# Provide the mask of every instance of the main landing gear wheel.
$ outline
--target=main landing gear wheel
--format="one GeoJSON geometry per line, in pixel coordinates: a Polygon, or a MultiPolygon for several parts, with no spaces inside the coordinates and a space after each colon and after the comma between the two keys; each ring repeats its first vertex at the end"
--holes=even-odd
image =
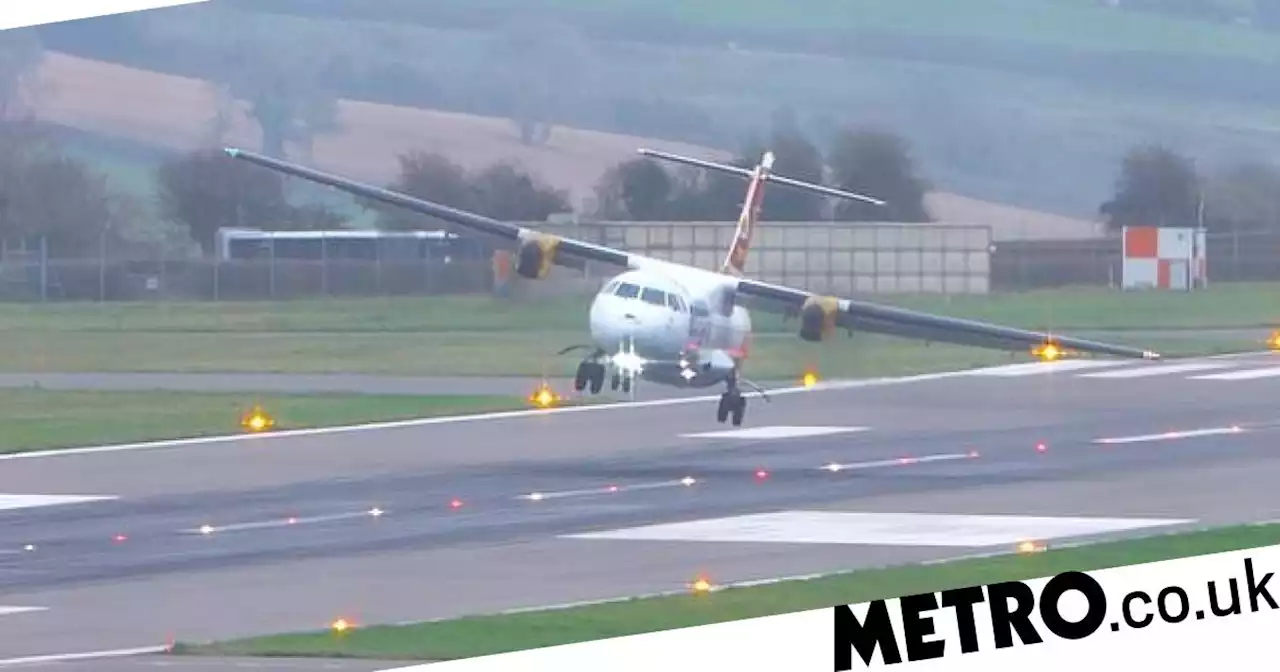
{"type": "Polygon", "coordinates": [[[717,422],[724,423],[732,414],[732,424],[735,426],[741,426],[744,418],[746,406],[746,398],[738,391],[734,390],[722,394],[720,398],[719,405],[717,411],[717,422]]]}
{"type": "Polygon", "coordinates": [[[591,394],[598,394],[603,386],[605,374],[605,367],[601,364],[594,362],[584,361],[579,364],[575,375],[574,386],[575,390],[580,392],[589,386],[591,394]]]}

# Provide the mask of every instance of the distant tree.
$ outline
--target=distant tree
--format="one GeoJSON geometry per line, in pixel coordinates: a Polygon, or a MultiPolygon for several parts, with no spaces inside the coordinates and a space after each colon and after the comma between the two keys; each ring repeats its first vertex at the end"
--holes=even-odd
{"type": "Polygon", "coordinates": [[[928,187],[927,182],[918,176],[907,141],[899,135],[883,130],[846,128],[837,134],[827,155],[833,183],[838,188],[884,200],[889,205],[884,208],[858,201],[842,200],[836,205],[834,219],[841,221],[872,221],[925,222],[932,221],[923,201],[928,187]]]}
{"type": "Polygon", "coordinates": [[[43,47],[36,32],[30,28],[0,31],[0,120],[12,117],[31,94],[31,78],[37,70],[43,58],[43,47]]]}
{"type": "Polygon", "coordinates": [[[225,78],[213,84],[219,103],[212,122],[214,134],[226,131],[231,102],[237,99],[248,102],[249,113],[259,125],[262,133],[262,153],[278,158],[284,158],[287,143],[292,143],[305,155],[309,155],[315,136],[339,129],[336,93],[327,85],[339,64],[335,55],[301,48],[296,41],[282,40],[275,36],[239,24],[232,10],[222,10],[212,6],[204,10],[211,29],[224,37],[222,48],[225,78]]]}
{"type": "MultiPolygon", "coordinates": [[[[400,174],[388,189],[448,206],[468,210],[477,210],[478,203],[474,189],[464,168],[443,155],[418,151],[412,151],[399,156],[400,174]]],[[[389,230],[413,230],[427,228],[451,228],[445,222],[377,202],[361,200],[361,205],[378,213],[377,228],[389,230]]]]}
{"type": "Polygon", "coordinates": [[[51,256],[76,256],[85,254],[96,247],[104,236],[114,237],[121,216],[128,213],[121,206],[128,205],[110,193],[105,176],[98,174],[82,162],[68,156],[33,124],[9,122],[0,126],[0,237],[31,240],[44,236],[51,256]]]}
{"type": "Polygon", "coordinates": [[[485,169],[474,176],[471,181],[475,194],[477,209],[481,214],[504,221],[545,221],[551,214],[572,212],[567,193],[547,186],[519,167],[506,163],[499,163],[485,169]]]}
{"type": "Polygon", "coordinates": [[[1233,230],[1264,229],[1280,231],[1280,171],[1275,166],[1263,163],[1248,162],[1236,165],[1213,177],[1206,188],[1206,226],[1216,229],[1233,230]]]}
{"type": "Polygon", "coordinates": [[[1107,226],[1113,230],[1128,225],[1165,226],[1191,226],[1197,222],[1200,192],[1200,180],[1192,161],[1164,147],[1153,145],[1144,145],[1131,149],[1123,159],[1114,197],[1100,206],[1099,211],[1107,220],[1107,226]]]}
{"type": "Polygon", "coordinates": [[[597,210],[595,216],[601,219],[615,221],[653,221],[668,218],[672,213],[672,200],[679,185],[667,171],[654,160],[646,157],[639,157],[616,165],[604,174],[596,187],[597,210]]]}
{"type": "Polygon", "coordinates": [[[282,178],[280,174],[258,166],[234,160],[217,149],[189,153],[166,162],[158,168],[159,205],[162,216],[187,228],[192,239],[207,252],[213,251],[216,230],[226,227],[273,229],[290,229],[298,215],[287,202],[282,178]]]}

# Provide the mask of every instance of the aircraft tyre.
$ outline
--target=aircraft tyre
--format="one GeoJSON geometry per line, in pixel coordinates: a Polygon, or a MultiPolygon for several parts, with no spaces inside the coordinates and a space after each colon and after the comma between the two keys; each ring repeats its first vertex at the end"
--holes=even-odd
{"type": "Polygon", "coordinates": [[[717,411],[717,422],[724,423],[732,413],[732,424],[739,427],[742,423],[745,415],[746,399],[740,392],[726,392],[721,395],[717,411]]]}
{"type": "Polygon", "coordinates": [[[575,390],[581,392],[589,385],[591,394],[598,394],[603,386],[603,382],[605,375],[605,367],[598,363],[588,361],[584,361],[579,364],[575,375],[574,386],[575,390]]]}
{"type": "Polygon", "coordinates": [[[603,387],[605,375],[605,367],[599,363],[591,365],[592,373],[590,380],[590,390],[592,394],[598,394],[603,387]]]}

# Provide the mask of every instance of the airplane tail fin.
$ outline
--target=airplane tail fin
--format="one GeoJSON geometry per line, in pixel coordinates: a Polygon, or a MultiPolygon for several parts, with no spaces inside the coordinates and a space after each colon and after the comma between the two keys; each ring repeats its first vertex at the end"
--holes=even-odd
{"type": "Polygon", "coordinates": [[[746,195],[731,247],[720,269],[724,273],[743,276],[749,249],[761,208],[765,183],[771,182],[824,195],[866,202],[881,206],[886,205],[885,201],[826,186],[802,181],[771,173],[775,155],[767,150],[758,165],[751,169],[647,149],[640,149],[639,153],[649,157],[737,175],[749,180],[746,195]]]}

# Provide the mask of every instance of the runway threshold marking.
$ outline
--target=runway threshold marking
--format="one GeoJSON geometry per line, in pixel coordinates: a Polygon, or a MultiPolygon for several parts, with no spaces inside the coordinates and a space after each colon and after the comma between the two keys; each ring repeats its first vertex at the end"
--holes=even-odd
{"type": "Polygon", "coordinates": [[[1243,433],[1246,429],[1237,426],[1230,427],[1208,428],[1192,430],[1163,432],[1164,433],[1119,437],[1100,438],[1093,441],[1094,444],[1108,445],[1166,441],[1210,436],[1227,435],[1243,433]]]}
{"type": "Polygon", "coordinates": [[[849,427],[827,426],[761,426],[728,430],[681,434],[681,438],[725,438],[748,439],[776,439],[799,438],[837,434],[869,431],[870,427],[855,426],[849,427]]]}
{"type": "MultiPolygon", "coordinates": [[[[556,407],[545,409],[530,409],[451,416],[437,416],[426,418],[244,434],[183,438],[121,444],[108,444],[60,449],[0,454],[0,461],[63,457],[89,454],[123,452],[251,441],[261,441],[436,425],[603,411],[681,405],[720,400],[720,394],[694,397],[681,397],[619,403],[556,407]]],[[[948,379],[969,375],[981,369],[964,369],[960,370],[897,377],[821,382],[811,387],[797,386],[768,390],[769,396],[782,396],[790,394],[845,390],[948,379]]]]}
{"type": "Polygon", "coordinates": [[[768,543],[956,547],[984,547],[1018,543],[1029,540],[1047,540],[1196,522],[1183,519],[1149,519],[898,513],[874,513],[835,511],[783,511],[774,513],[758,514],[567,535],[560,538],[587,540],[672,541],[730,543],[768,543]]]}

